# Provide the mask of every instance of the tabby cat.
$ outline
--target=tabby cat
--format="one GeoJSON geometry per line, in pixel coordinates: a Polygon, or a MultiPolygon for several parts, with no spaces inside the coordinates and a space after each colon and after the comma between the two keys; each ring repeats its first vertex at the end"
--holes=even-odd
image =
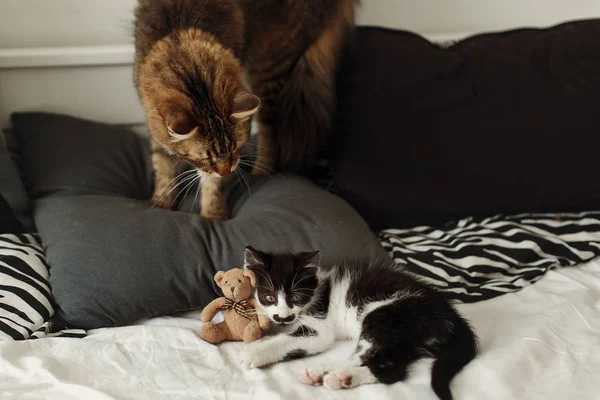
{"type": "Polygon", "coordinates": [[[349,359],[334,365],[316,365],[305,370],[299,377],[302,382],[317,386],[322,384],[331,389],[349,389],[360,385],[379,382],[389,384],[404,380],[410,365],[421,358],[434,358],[431,380],[433,390],[441,400],[451,399],[450,382],[459,371],[477,355],[477,339],[468,322],[464,320],[444,296],[403,272],[396,266],[383,262],[366,265],[358,263],[321,269],[319,252],[291,254],[267,254],[247,246],[245,253],[245,268],[254,272],[257,278],[255,297],[265,313],[274,323],[275,334],[244,346],[240,361],[243,367],[257,368],[278,362],[320,353],[332,347],[335,339],[352,340],[357,346],[349,359]]]}
{"type": "Polygon", "coordinates": [[[314,160],[318,147],[323,144],[330,129],[335,107],[335,70],[345,39],[353,26],[355,0],[139,0],[136,12],[135,43],[136,52],[134,80],[146,114],[153,145],[153,164],[156,172],[154,200],[160,207],[171,208],[176,198],[169,187],[176,179],[177,160],[183,160],[195,167],[202,178],[201,209],[204,217],[214,220],[227,219],[228,213],[221,181],[245,161],[240,159],[240,150],[249,138],[252,116],[257,113],[259,130],[258,146],[253,173],[261,175],[274,168],[301,171],[314,160]]]}

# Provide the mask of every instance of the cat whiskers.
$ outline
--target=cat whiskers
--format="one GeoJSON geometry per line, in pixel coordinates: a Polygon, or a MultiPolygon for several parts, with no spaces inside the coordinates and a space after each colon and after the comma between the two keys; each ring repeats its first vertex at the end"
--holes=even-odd
{"type": "MultiPolygon", "coordinates": [[[[192,211],[197,199],[200,192],[203,184],[205,181],[204,177],[201,176],[199,172],[196,175],[195,179],[198,183],[196,190],[196,194],[195,194],[194,198],[190,207],[190,212],[192,212],[192,211]]],[[[186,195],[187,197],[187,192],[186,195]]]]}
{"type": "Polygon", "coordinates": [[[248,189],[248,192],[250,196],[251,194],[251,187],[249,181],[249,177],[247,177],[247,172],[244,171],[243,168],[236,168],[234,172],[235,172],[237,177],[240,178],[241,176],[241,181],[242,179],[248,189]]]}
{"type": "Polygon", "coordinates": [[[269,286],[268,290],[275,292],[273,291],[275,291],[273,282],[270,276],[264,271],[259,268],[255,272],[261,273],[260,274],[261,276],[265,278],[267,284],[269,284],[269,286]]]}
{"type": "Polygon", "coordinates": [[[249,315],[253,315],[260,316],[268,317],[268,315],[265,311],[256,309],[253,311],[248,313],[249,315]]]}
{"type": "Polygon", "coordinates": [[[292,294],[298,295],[311,298],[312,297],[314,296],[304,293],[303,293],[297,290],[292,290],[291,293],[292,294]]]}
{"type": "Polygon", "coordinates": [[[245,166],[251,168],[255,168],[260,171],[270,176],[271,177],[273,177],[272,173],[273,174],[280,176],[282,175],[276,171],[268,166],[256,161],[247,160],[242,157],[240,157],[240,162],[239,160],[240,165],[245,166]]]}
{"type": "Polygon", "coordinates": [[[313,276],[311,275],[306,276],[301,279],[297,281],[295,281],[295,277],[296,277],[297,273],[296,274],[294,277],[294,279],[292,282],[291,291],[294,291],[295,287],[296,288],[299,283],[307,279],[313,278],[313,276]]]}
{"type": "MultiPolygon", "coordinates": [[[[171,180],[167,186],[167,188],[172,185],[176,182],[181,179],[182,180],[175,185],[169,190],[165,193],[157,200],[153,204],[150,208],[151,209],[155,207],[165,199],[176,189],[183,184],[187,182],[191,179],[193,179],[193,176],[189,174],[195,171],[189,170],[183,172],[175,177],[173,180],[171,180]]],[[[176,197],[175,201],[178,198],[176,197]]]]}

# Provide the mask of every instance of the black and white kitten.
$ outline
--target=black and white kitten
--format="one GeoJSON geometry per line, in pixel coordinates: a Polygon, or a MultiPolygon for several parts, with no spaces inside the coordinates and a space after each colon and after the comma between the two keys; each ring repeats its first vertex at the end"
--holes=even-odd
{"type": "Polygon", "coordinates": [[[451,399],[450,381],[477,354],[477,339],[468,322],[463,319],[444,296],[402,272],[395,266],[382,262],[368,265],[337,266],[327,269],[321,268],[319,252],[292,254],[269,254],[247,247],[245,251],[245,268],[255,272],[257,279],[255,296],[266,314],[275,324],[274,333],[244,347],[240,363],[247,368],[256,368],[283,361],[320,353],[330,348],[336,339],[356,341],[356,348],[350,358],[336,365],[316,365],[305,370],[300,377],[301,382],[313,385],[324,385],[331,389],[346,389],[369,383],[394,383],[405,379],[410,364],[422,358],[435,358],[432,369],[431,386],[441,400],[451,399]]]}

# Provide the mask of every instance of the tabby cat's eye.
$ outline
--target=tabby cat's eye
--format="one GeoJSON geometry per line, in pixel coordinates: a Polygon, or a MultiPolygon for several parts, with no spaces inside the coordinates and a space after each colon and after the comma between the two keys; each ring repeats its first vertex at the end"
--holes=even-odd
{"type": "Polygon", "coordinates": [[[195,128],[185,134],[182,134],[175,132],[175,130],[168,126],[167,127],[167,131],[172,140],[177,141],[181,141],[189,138],[194,135],[197,129],[195,128]]]}

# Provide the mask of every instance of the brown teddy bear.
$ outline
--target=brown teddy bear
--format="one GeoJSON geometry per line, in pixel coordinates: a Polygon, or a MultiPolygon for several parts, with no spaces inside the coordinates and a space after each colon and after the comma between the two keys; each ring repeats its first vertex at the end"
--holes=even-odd
{"type": "Polygon", "coordinates": [[[236,341],[243,340],[246,344],[259,339],[263,336],[263,331],[269,330],[270,324],[268,317],[256,314],[256,300],[251,298],[252,291],[256,285],[256,277],[253,271],[235,268],[225,272],[220,271],[215,274],[215,281],[225,296],[215,299],[203,309],[200,318],[203,323],[200,333],[200,337],[209,343],[216,344],[226,341],[236,341]],[[216,325],[211,322],[215,315],[224,309],[224,321],[216,325]]]}

